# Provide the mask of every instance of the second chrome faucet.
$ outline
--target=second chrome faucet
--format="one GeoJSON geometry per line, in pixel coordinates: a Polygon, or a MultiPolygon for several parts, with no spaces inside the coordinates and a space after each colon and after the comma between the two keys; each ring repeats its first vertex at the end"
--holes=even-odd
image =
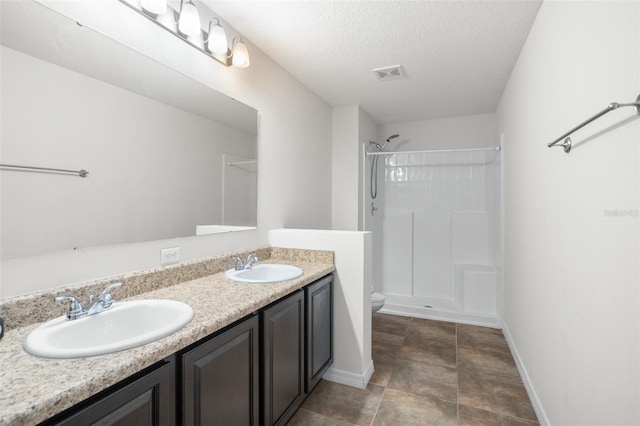
{"type": "Polygon", "coordinates": [[[251,253],[244,262],[237,256],[232,257],[232,259],[236,262],[235,266],[235,270],[240,270],[251,269],[251,266],[255,263],[259,262],[259,259],[255,253],[251,253]]]}
{"type": "MultiPolygon", "coordinates": [[[[69,295],[59,296],[54,299],[59,302],[70,301],[70,307],[66,314],[67,320],[75,320],[87,316],[94,315],[110,308],[115,300],[111,293],[113,289],[121,286],[122,282],[116,282],[106,287],[87,311],[83,308],[80,302],[75,296],[69,295]]],[[[89,303],[93,303],[93,295],[89,295],[89,303]]]]}

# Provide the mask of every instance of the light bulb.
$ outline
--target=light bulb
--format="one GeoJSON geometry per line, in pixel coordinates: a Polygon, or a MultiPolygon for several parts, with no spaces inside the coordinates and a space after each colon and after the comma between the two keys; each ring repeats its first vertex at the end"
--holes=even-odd
{"type": "Polygon", "coordinates": [[[141,0],[141,5],[143,9],[150,13],[160,15],[165,14],[167,10],[167,0],[141,0]]]}
{"type": "Polygon", "coordinates": [[[226,54],[228,49],[227,44],[227,39],[226,34],[224,30],[221,26],[219,22],[212,26],[214,20],[212,19],[210,23],[209,30],[207,45],[208,49],[212,52],[218,54],[226,54]]]}
{"type": "Polygon", "coordinates": [[[250,60],[248,50],[245,44],[240,40],[235,42],[233,46],[232,59],[232,65],[241,68],[247,68],[250,64],[250,60]]]}
{"type": "Polygon", "coordinates": [[[196,7],[191,0],[187,0],[186,2],[182,4],[179,19],[178,28],[181,33],[190,36],[196,36],[200,35],[201,31],[200,20],[198,12],[196,7]]]}

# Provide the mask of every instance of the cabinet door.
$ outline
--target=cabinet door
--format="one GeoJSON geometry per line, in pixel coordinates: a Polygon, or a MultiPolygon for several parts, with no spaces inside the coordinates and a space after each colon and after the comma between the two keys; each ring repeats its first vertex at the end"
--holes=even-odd
{"type": "Polygon", "coordinates": [[[308,394],[315,387],[332,363],[333,359],[332,333],[333,327],[333,309],[332,286],[333,276],[329,275],[306,287],[306,314],[307,318],[306,343],[307,359],[305,373],[305,390],[308,394]]]}
{"type": "Polygon", "coordinates": [[[225,425],[259,425],[259,322],[257,316],[253,316],[223,333],[189,351],[182,355],[183,386],[182,399],[182,417],[184,425],[225,425]]]}
{"type": "Polygon", "coordinates": [[[94,402],[70,415],[62,415],[62,421],[57,417],[44,424],[49,424],[70,426],[74,425],[96,425],[105,426],[109,425],[126,426],[171,426],[175,425],[175,363],[171,357],[158,368],[115,390],[108,390],[97,396],[94,402]]]}
{"type": "Polygon", "coordinates": [[[264,379],[263,387],[264,407],[264,424],[270,425],[279,424],[285,424],[302,402],[304,398],[304,304],[303,291],[299,291],[263,311],[264,379]]]}

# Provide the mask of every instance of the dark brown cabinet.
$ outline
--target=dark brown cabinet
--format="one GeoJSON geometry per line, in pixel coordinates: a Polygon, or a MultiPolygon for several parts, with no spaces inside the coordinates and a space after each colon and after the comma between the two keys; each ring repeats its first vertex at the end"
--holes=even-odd
{"type": "Polygon", "coordinates": [[[182,418],[184,426],[197,425],[259,425],[259,327],[258,316],[255,315],[226,331],[188,351],[181,356],[182,368],[182,418]]]}
{"type": "Polygon", "coordinates": [[[333,276],[329,275],[309,285],[302,290],[285,298],[263,311],[262,316],[263,362],[263,423],[267,425],[279,425],[287,422],[320,380],[333,361],[332,333],[333,329],[332,286],[333,276]]]}
{"type": "Polygon", "coordinates": [[[175,363],[172,357],[155,366],[151,370],[137,374],[121,384],[106,390],[73,409],[73,413],[55,417],[43,424],[49,425],[63,425],[67,426],[86,425],[151,426],[172,426],[176,424],[175,407],[175,363]]]}
{"type": "Polygon", "coordinates": [[[315,387],[332,363],[333,359],[333,344],[332,340],[333,330],[333,309],[332,274],[315,282],[305,288],[306,304],[306,351],[305,390],[308,394],[315,387]]]}
{"type": "Polygon", "coordinates": [[[305,398],[304,383],[305,344],[304,337],[305,311],[304,306],[305,300],[303,291],[299,291],[263,311],[262,316],[263,348],[263,407],[264,423],[269,425],[284,424],[295,412],[305,398]]]}

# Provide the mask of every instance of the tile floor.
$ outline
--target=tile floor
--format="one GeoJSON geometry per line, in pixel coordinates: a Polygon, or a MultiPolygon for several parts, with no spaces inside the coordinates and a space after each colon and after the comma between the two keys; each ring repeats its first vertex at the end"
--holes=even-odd
{"type": "Polygon", "coordinates": [[[372,352],[375,368],[375,372],[367,388],[362,390],[322,380],[291,420],[288,425],[320,425],[324,426],[353,425],[386,425],[390,426],[427,425],[536,425],[537,420],[501,330],[383,314],[374,314],[372,352]]]}

